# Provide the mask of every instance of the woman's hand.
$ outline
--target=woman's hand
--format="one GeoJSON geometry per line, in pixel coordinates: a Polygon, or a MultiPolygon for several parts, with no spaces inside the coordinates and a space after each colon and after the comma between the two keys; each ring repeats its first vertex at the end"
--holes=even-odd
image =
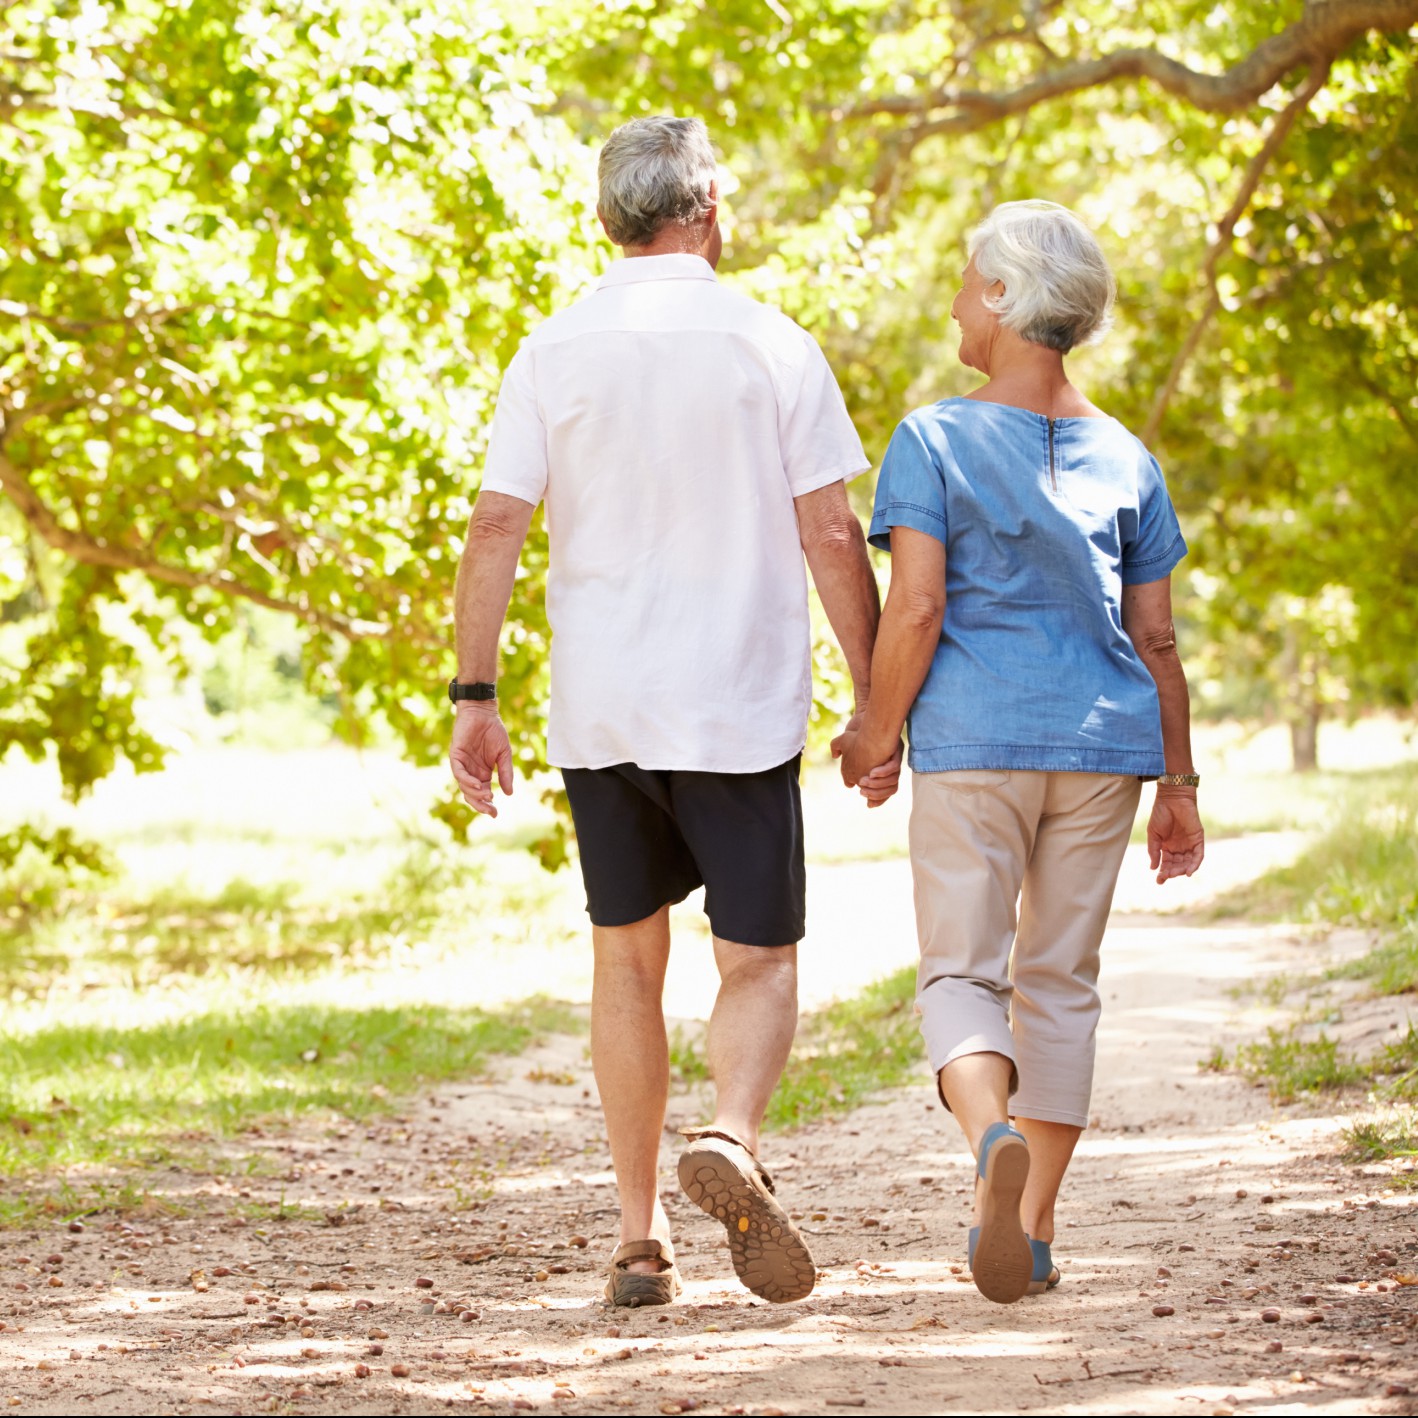
{"type": "Polygon", "coordinates": [[[1194,790],[1171,791],[1159,787],[1149,821],[1147,836],[1150,866],[1157,871],[1156,883],[1161,884],[1172,877],[1192,875],[1201,864],[1204,856],[1204,834],[1194,790]]]}
{"type": "Polygon", "coordinates": [[[865,723],[865,714],[857,714],[850,720],[843,733],[833,740],[831,747],[833,757],[841,759],[843,780],[846,787],[858,787],[870,808],[879,807],[898,791],[902,762],[903,746],[899,738],[891,748],[875,743],[865,723]]]}

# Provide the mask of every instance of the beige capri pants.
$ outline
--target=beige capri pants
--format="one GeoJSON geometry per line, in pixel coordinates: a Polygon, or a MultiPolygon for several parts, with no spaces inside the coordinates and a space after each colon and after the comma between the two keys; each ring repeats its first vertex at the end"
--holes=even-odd
{"type": "Polygon", "coordinates": [[[1097,985],[1102,940],[1118,874],[1138,806],[1141,784],[1137,778],[1082,772],[961,770],[915,774],[909,834],[920,949],[917,1009],[933,1072],[961,1056],[986,1052],[1000,1053],[1014,1063],[1012,1116],[1087,1127],[1100,1007],[1097,985]]]}

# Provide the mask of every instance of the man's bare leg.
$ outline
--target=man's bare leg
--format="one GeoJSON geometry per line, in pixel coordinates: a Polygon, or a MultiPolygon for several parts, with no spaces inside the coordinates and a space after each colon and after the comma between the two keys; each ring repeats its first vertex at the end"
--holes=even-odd
{"type": "MultiPolygon", "coordinates": [[[[621,1204],[621,1243],[645,1239],[670,1240],[669,1225],[658,1195],[658,1157],[668,1098],[669,1062],[662,999],[670,942],[667,905],[651,916],[624,927],[592,927],[595,957],[591,1033],[593,1067],[602,1105],[621,1204]]],[[[631,1271],[654,1272],[658,1266],[650,1261],[632,1263],[631,1271]]]]}
{"type": "Polygon", "coordinates": [[[756,1153],[760,1123],[788,1056],[797,1019],[796,946],[750,947],[716,938],[714,944],[722,982],[709,1026],[708,1057],[716,1088],[716,1112],[709,1130],[699,1130],[681,1154],[677,1170],[682,1188],[694,1203],[725,1226],[735,1273],[748,1290],[773,1303],[804,1299],[814,1288],[817,1272],[810,1251],[791,1218],[774,1195],[765,1170],[742,1149],[756,1153]],[[717,1130],[742,1144],[713,1135],[717,1130]]]}
{"type": "Polygon", "coordinates": [[[713,1126],[737,1135],[756,1153],[761,1120],[788,1058],[797,1025],[797,993],[796,944],[773,947],[748,946],[714,938],[714,948],[721,984],[709,1025],[707,1047],[709,1068],[716,1087],[716,1111],[713,1126]]]}

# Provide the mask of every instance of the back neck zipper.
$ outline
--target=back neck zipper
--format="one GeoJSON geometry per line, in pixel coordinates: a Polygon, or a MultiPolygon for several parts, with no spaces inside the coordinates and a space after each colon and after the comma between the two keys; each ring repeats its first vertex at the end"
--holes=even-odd
{"type": "Polygon", "coordinates": [[[1058,487],[1055,457],[1055,419],[1050,416],[1047,420],[1048,431],[1049,472],[1052,491],[1057,492],[1058,487]]]}

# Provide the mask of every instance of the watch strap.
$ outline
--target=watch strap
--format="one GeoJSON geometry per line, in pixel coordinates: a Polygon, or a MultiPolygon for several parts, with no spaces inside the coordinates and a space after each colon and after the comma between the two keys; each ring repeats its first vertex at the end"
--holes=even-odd
{"type": "Polygon", "coordinates": [[[1200,780],[1200,775],[1195,773],[1185,774],[1178,774],[1164,773],[1157,778],[1158,785],[1198,787],[1200,780]]]}
{"type": "Polygon", "coordinates": [[[460,682],[455,678],[448,684],[448,699],[455,703],[466,700],[477,701],[490,701],[496,699],[496,685],[488,682],[460,682]]]}

